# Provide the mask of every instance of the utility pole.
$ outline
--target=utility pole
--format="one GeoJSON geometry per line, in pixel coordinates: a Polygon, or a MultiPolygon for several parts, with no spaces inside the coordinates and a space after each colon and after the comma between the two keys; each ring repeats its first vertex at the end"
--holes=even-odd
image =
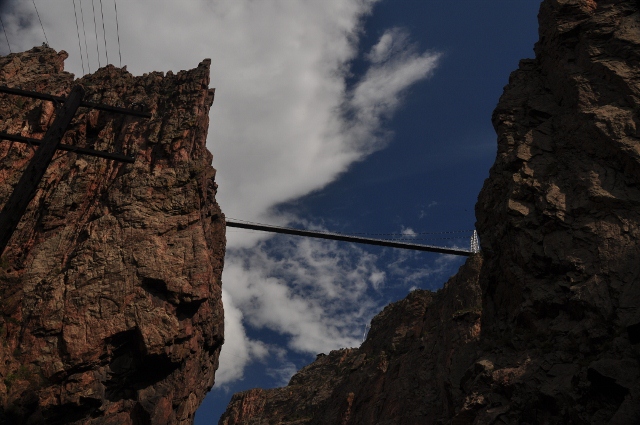
{"type": "Polygon", "coordinates": [[[34,155],[0,214],[0,246],[3,251],[27,208],[29,203],[35,195],[38,186],[59,145],[62,138],[67,128],[74,116],[84,96],[84,89],[79,85],[74,87],[65,103],[59,108],[58,113],[53,123],[47,132],[41,145],[34,155]]]}
{"type": "Polygon", "coordinates": [[[60,143],[78,108],[83,106],[136,116],[151,117],[149,113],[141,111],[91,103],[83,101],[85,91],[81,85],[75,85],[69,96],[65,98],[5,87],[0,87],[0,92],[2,92],[52,101],[63,102],[56,112],[56,118],[46,133],[43,140],[32,139],[19,136],[0,133],[0,140],[10,140],[25,143],[30,143],[39,147],[30,162],[0,213],[0,256],[3,253],[19,222],[36,193],[39,184],[56,151],[60,149],[130,163],[134,162],[134,158],[122,155],[65,145],[60,143]]]}

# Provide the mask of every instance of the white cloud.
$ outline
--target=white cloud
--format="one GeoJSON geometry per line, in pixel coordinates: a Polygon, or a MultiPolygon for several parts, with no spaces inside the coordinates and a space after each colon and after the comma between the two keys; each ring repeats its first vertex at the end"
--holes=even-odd
{"type": "Polygon", "coordinates": [[[405,228],[403,227],[401,232],[402,236],[407,237],[414,238],[418,235],[417,234],[412,228],[405,228]]]}
{"type": "Polygon", "coordinates": [[[392,45],[388,47],[383,47],[385,62],[373,61],[371,66],[353,92],[350,97],[350,104],[355,111],[355,121],[359,124],[355,134],[364,133],[372,133],[379,130],[383,120],[395,112],[402,98],[404,91],[414,83],[429,76],[437,66],[441,54],[428,52],[418,54],[414,46],[409,45],[405,34],[396,30],[390,30],[385,33],[378,44],[371,50],[376,53],[372,55],[378,59],[381,53],[378,47],[383,43],[392,45]],[[383,41],[389,38],[393,41],[383,41]]]}
{"type": "Polygon", "coordinates": [[[367,57],[372,63],[380,63],[385,61],[391,57],[397,51],[403,52],[408,46],[408,34],[400,28],[394,28],[388,30],[382,35],[377,44],[373,46],[367,57]]]}
{"type": "Polygon", "coordinates": [[[340,247],[337,243],[298,238],[283,238],[270,241],[271,247],[263,243],[252,249],[236,249],[226,262],[223,277],[223,282],[233,282],[226,288],[235,303],[243,312],[246,323],[255,329],[269,329],[288,336],[288,348],[302,353],[314,354],[342,347],[351,347],[359,345],[359,332],[380,307],[370,290],[376,284],[381,284],[382,273],[375,264],[377,258],[355,246],[340,247]]]}
{"type": "Polygon", "coordinates": [[[265,358],[269,352],[267,346],[262,342],[249,339],[246,334],[242,321],[243,316],[241,311],[234,305],[226,290],[222,289],[222,298],[224,309],[225,340],[223,349],[220,356],[220,366],[216,374],[216,386],[223,386],[228,383],[242,378],[245,366],[252,361],[265,358]]]}
{"type": "MultiPolygon", "coordinates": [[[[133,74],[194,68],[203,58],[212,58],[211,86],[216,88],[216,99],[211,112],[208,146],[213,153],[219,187],[218,201],[228,217],[285,224],[297,218],[273,214],[274,206],[321,188],[347,170],[350,165],[385,145],[391,136],[384,124],[400,107],[403,96],[413,84],[430,76],[438,64],[438,53],[418,51],[406,32],[396,28],[386,31],[366,56],[371,66],[351,88],[346,84],[350,62],[357,57],[363,19],[370,13],[375,0],[193,0],[180,2],[165,0],[142,0],[117,3],[123,63],[133,74]]],[[[389,275],[375,267],[375,260],[357,248],[345,250],[324,242],[295,242],[288,246],[280,241],[280,256],[259,241],[268,238],[264,233],[230,230],[224,278],[226,337],[215,382],[220,384],[241,378],[245,364],[268,355],[268,345],[248,338],[242,323],[265,327],[290,336],[289,349],[310,353],[359,344],[362,326],[378,307],[367,294],[368,288],[380,289],[389,275]]],[[[83,74],[72,2],[42,1],[36,1],[51,47],[69,52],[66,68],[78,75],[83,74]]],[[[3,18],[14,51],[25,50],[42,43],[43,36],[31,2],[14,0],[3,18]]],[[[99,49],[103,66],[106,61],[100,16],[97,21],[98,41],[96,45],[91,1],[75,0],[76,6],[83,5],[88,59],[93,72],[96,68],[99,49]]],[[[104,0],[104,14],[110,63],[119,64],[113,1],[104,0]]],[[[432,272],[426,270],[407,276],[412,282],[432,272]]],[[[80,14],[80,36],[84,37],[80,14]]]]}
{"type": "Polygon", "coordinates": [[[372,272],[370,276],[369,275],[369,280],[372,285],[374,289],[379,290],[382,286],[386,277],[386,273],[383,271],[379,271],[375,272],[372,272]]]}

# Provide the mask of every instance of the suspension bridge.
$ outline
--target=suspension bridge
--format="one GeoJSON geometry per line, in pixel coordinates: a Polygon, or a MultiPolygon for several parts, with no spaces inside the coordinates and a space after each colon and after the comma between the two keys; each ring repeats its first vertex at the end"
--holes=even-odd
{"type": "Polygon", "coordinates": [[[364,244],[386,247],[438,253],[462,256],[469,256],[475,253],[479,252],[479,244],[476,230],[474,230],[470,240],[470,246],[469,250],[457,248],[444,247],[414,243],[398,240],[380,239],[330,232],[304,230],[286,227],[241,221],[234,219],[226,219],[226,226],[236,228],[282,234],[322,239],[364,244]]]}

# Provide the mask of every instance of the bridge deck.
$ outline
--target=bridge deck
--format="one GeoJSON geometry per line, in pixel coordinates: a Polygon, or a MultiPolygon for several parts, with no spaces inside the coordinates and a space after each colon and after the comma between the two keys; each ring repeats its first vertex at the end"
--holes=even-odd
{"type": "Polygon", "coordinates": [[[389,240],[368,238],[328,232],[311,231],[282,227],[269,225],[239,222],[230,220],[226,220],[226,226],[238,228],[284,234],[348,242],[365,244],[388,247],[446,254],[464,256],[470,256],[473,252],[466,250],[433,246],[389,240]]]}

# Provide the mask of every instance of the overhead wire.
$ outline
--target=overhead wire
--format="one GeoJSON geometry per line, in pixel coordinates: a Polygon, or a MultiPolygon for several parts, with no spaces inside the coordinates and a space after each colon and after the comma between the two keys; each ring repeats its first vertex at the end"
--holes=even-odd
{"type": "Polygon", "coordinates": [[[108,53],[107,45],[106,34],[104,19],[103,7],[102,0],[100,0],[100,9],[102,21],[103,30],[103,34],[105,49],[105,53],[107,62],[107,66],[109,64],[108,53]]]}
{"type": "Polygon", "coordinates": [[[118,17],[117,6],[117,2],[118,1],[114,0],[114,4],[116,20],[117,35],[118,45],[119,58],[120,62],[120,67],[122,67],[122,60],[120,47],[119,28],[118,17]]]}
{"type": "Polygon", "coordinates": [[[90,67],[90,63],[88,53],[87,40],[85,26],[83,10],[82,5],[82,0],[79,0],[80,5],[81,15],[83,27],[83,31],[85,46],[85,53],[87,61],[88,69],[89,73],[91,73],[90,67]]]}
{"type": "Polygon", "coordinates": [[[95,10],[95,4],[94,0],[91,0],[93,11],[94,28],[96,43],[96,48],[98,60],[99,68],[101,67],[99,49],[98,35],[95,10]]]}
{"type": "Polygon", "coordinates": [[[85,75],[84,59],[82,55],[82,51],[79,32],[79,27],[76,7],[75,0],[72,0],[73,2],[75,19],[77,28],[78,43],[79,45],[80,55],[83,72],[85,75]]]}
{"type": "Polygon", "coordinates": [[[0,25],[1,23],[3,28],[3,32],[4,32],[8,47],[9,47],[9,52],[12,53],[12,49],[11,49],[10,45],[6,31],[5,25],[4,24],[0,16],[0,25]]]}
{"type": "Polygon", "coordinates": [[[415,235],[431,235],[442,234],[465,233],[470,233],[474,230],[454,230],[456,231],[451,231],[429,232],[415,232],[410,234],[404,233],[352,233],[356,235],[387,236],[395,236],[412,237],[415,235]]]}
{"type": "Polygon", "coordinates": [[[459,240],[468,238],[465,236],[460,236],[458,237],[443,237],[421,238],[415,238],[411,237],[386,239],[386,240],[397,241],[404,241],[408,242],[415,241],[421,241],[442,240],[459,240]]]}
{"type": "Polygon", "coordinates": [[[44,35],[46,44],[49,45],[49,44],[44,27],[40,18],[40,16],[37,7],[35,3],[35,0],[32,0],[32,2],[36,11],[39,21],[41,25],[42,30],[44,35]]]}

